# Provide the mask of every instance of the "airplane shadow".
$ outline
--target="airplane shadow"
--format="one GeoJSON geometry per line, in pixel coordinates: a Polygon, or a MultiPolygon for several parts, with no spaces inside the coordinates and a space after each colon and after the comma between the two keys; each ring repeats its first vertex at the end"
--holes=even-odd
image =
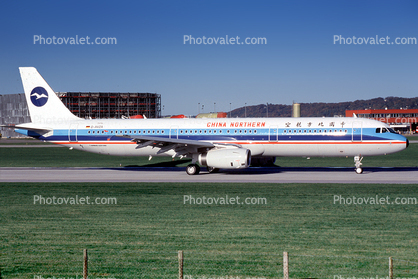
{"type": "Polygon", "coordinates": [[[123,167],[126,168],[136,168],[140,169],[147,168],[170,168],[174,167],[178,168],[179,165],[189,162],[191,162],[191,160],[177,160],[175,161],[171,161],[155,163],[143,165],[142,166],[136,165],[128,165],[123,167]]]}
{"type": "MultiPolygon", "coordinates": [[[[214,174],[223,175],[255,175],[272,174],[286,172],[324,172],[328,173],[337,172],[354,172],[354,167],[281,167],[275,166],[273,167],[252,167],[244,169],[222,169],[214,174]]],[[[184,161],[179,163],[173,162],[152,164],[143,166],[129,166],[114,168],[106,168],[106,169],[126,171],[152,171],[159,172],[163,171],[176,172],[185,172],[186,168],[184,167],[177,167],[176,165],[184,163],[184,161]]],[[[366,167],[362,169],[364,174],[379,172],[418,172],[418,167],[366,167]]],[[[200,175],[212,174],[207,172],[205,167],[201,167],[200,175]]]]}
{"type": "MultiPolygon", "coordinates": [[[[288,172],[323,172],[327,173],[338,172],[355,172],[355,167],[257,167],[255,168],[242,169],[232,170],[222,170],[218,173],[230,174],[229,175],[237,174],[241,175],[250,174],[270,174],[288,172]]],[[[370,173],[381,172],[407,172],[405,171],[414,172],[418,172],[418,167],[367,167],[362,169],[364,174],[370,173]]]]}

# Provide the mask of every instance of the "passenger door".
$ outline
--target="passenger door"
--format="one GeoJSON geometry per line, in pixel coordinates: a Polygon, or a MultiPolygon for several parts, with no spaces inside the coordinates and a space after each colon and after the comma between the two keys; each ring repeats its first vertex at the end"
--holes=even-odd
{"type": "Polygon", "coordinates": [[[364,124],[360,121],[354,121],[352,124],[352,142],[361,142],[362,140],[362,124],[364,124]]]}

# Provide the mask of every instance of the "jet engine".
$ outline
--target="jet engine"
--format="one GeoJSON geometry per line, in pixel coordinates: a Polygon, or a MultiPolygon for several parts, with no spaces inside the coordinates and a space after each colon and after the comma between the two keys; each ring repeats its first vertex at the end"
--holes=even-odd
{"type": "Polygon", "coordinates": [[[223,149],[216,149],[200,154],[198,160],[199,164],[205,166],[216,168],[228,169],[245,168],[249,167],[251,163],[251,153],[249,149],[239,148],[227,148],[223,149]]]}

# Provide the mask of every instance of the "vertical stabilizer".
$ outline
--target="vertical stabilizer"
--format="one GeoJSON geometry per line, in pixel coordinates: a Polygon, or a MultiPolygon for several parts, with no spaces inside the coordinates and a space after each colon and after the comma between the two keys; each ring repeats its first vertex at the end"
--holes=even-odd
{"type": "Polygon", "coordinates": [[[24,89],[26,99],[32,123],[47,124],[62,124],[67,123],[72,120],[78,120],[79,118],[72,114],[67,107],[63,104],[59,98],[43,78],[34,67],[21,67],[19,68],[24,89]]]}

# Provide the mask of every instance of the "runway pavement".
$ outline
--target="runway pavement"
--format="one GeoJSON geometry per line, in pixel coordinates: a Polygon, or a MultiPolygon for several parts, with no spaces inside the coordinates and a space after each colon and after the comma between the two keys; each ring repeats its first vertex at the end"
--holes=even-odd
{"type": "Polygon", "coordinates": [[[240,170],[228,170],[210,174],[203,170],[199,175],[190,176],[186,174],[185,168],[151,168],[147,167],[125,168],[119,168],[0,168],[0,182],[188,182],[197,183],[201,182],[222,183],[328,183],[371,183],[418,184],[418,168],[403,167],[399,168],[364,168],[363,174],[356,174],[353,168],[282,168],[278,167],[260,168],[252,168],[240,170]]]}

